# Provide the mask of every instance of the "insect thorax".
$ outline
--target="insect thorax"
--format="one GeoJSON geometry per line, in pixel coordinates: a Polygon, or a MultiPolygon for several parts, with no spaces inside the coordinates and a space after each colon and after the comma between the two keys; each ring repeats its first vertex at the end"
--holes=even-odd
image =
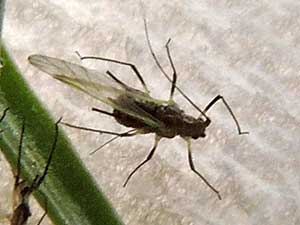
{"type": "Polygon", "coordinates": [[[130,106],[134,105],[135,107],[144,111],[148,115],[149,119],[153,119],[158,122],[159,126],[153,126],[149,125],[146,120],[141,119],[118,110],[114,108],[113,114],[116,120],[121,124],[125,126],[139,129],[143,133],[151,133],[153,132],[162,137],[172,138],[178,135],[184,137],[191,137],[195,139],[201,137],[205,137],[205,128],[209,125],[210,121],[208,120],[205,121],[200,118],[197,119],[184,113],[175,103],[171,104],[159,104],[153,101],[143,101],[129,97],[122,96],[119,100],[122,101],[122,107],[126,105],[130,106]]]}

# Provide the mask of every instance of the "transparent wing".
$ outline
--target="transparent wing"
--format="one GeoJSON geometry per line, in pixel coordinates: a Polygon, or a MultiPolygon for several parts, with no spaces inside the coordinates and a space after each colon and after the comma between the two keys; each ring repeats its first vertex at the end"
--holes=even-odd
{"type": "Polygon", "coordinates": [[[98,100],[118,110],[134,117],[142,120],[151,127],[160,127],[164,125],[150,114],[145,111],[132,101],[128,101],[126,105],[117,100],[119,96],[129,96],[142,101],[153,102],[157,104],[163,104],[167,101],[162,101],[151,98],[148,94],[138,90],[120,85],[111,79],[106,75],[100,73],[94,70],[88,69],[82,66],[56,58],[42,55],[32,55],[28,57],[30,63],[42,71],[50,75],[54,78],[76,89],[81,91],[98,100]]]}

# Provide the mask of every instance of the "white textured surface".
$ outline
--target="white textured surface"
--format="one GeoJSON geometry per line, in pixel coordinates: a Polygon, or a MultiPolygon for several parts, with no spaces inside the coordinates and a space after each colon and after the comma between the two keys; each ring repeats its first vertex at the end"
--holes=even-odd
{"type": "MultiPolygon", "coordinates": [[[[30,54],[40,53],[78,62],[73,51],[78,50],[83,54],[99,55],[134,62],[143,74],[154,96],[166,99],[169,93],[169,85],[156,68],[146,46],[142,18],[142,14],[146,14],[152,42],[165,68],[170,70],[163,45],[170,36],[173,40],[171,48],[179,75],[178,84],[201,108],[216,95],[221,93],[230,103],[244,130],[251,131],[249,136],[238,136],[231,118],[220,102],[208,113],[213,121],[207,132],[207,138],[193,142],[195,165],[220,191],[223,197],[222,202],[189,170],[185,145],[181,139],[163,140],[153,160],[134,176],[126,189],[122,189],[122,184],[130,171],[147,155],[154,138],[150,135],[118,140],[91,157],[88,153],[109,138],[75,130],[65,129],[88,167],[127,225],[220,225],[242,224],[247,225],[265,225],[300,224],[300,148],[300,108],[299,104],[300,82],[299,78],[300,64],[299,50],[300,44],[300,2],[292,0],[262,1],[217,0],[211,1],[173,1],[161,0],[145,1],[142,8],[138,1],[85,1],[75,0],[64,2],[55,0],[41,1],[14,0],[7,2],[4,33],[4,38],[17,63],[34,90],[56,117],[63,116],[66,121],[83,125],[120,131],[121,127],[109,118],[88,111],[91,106],[106,107],[91,101],[30,67],[26,59],[30,54]]],[[[134,84],[136,80],[129,70],[114,65],[96,62],[92,66],[102,71],[109,69],[121,76],[124,81],[134,84]]],[[[178,94],[175,99],[188,111],[196,113],[178,94]]],[[[1,197],[8,183],[1,180],[1,197]]],[[[1,173],[5,173],[2,168],[4,162],[1,157],[1,173]]]]}

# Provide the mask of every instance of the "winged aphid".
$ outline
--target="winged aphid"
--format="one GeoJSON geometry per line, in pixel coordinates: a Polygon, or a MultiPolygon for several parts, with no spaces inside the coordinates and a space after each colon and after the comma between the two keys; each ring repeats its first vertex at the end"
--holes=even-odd
{"type": "Polygon", "coordinates": [[[109,70],[105,74],[101,74],[95,70],[91,70],[77,64],[71,63],[61,59],[42,55],[31,55],[28,59],[31,64],[60,81],[114,108],[112,113],[96,108],[92,108],[92,110],[114,117],[118,123],[133,129],[123,133],[120,133],[78,126],[61,122],[70,127],[96,132],[115,135],[115,137],[107,142],[110,142],[118,137],[131,136],[148,133],[155,133],[155,142],[148,156],[130,173],[123,186],[125,187],[129,180],[135,172],[151,159],[161,138],[172,138],[178,135],[185,139],[187,143],[189,164],[192,171],[200,177],[212,191],[216,193],[219,199],[222,199],[219,191],[212,186],[203,175],[196,170],[193,162],[191,146],[191,139],[205,138],[205,129],[210,125],[211,119],[205,114],[217,101],[221,100],[230,113],[236,124],[239,134],[245,134],[249,132],[242,132],[236,118],[228,104],[221,95],[217,96],[202,110],[179,89],[176,84],[177,78],[177,73],[169,51],[170,38],[166,44],[166,49],[173,72],[172,80],[164,70],[158,60],[152,48],[148,34],[146,22],[145,23],[145,29],[148,46],[156,64],[164,75],[172,84],[169,101],[159,100],[151,97],[147,86],[140,73],[134,64],[113,59],[91,56],[86,56],[82,57],[78,54],[82,60],[87,59],[93,59],[106,61],[131,67],[143,87],[143,91],[135,89],[122,82],[113,74],[109,70]],[[186,114],[173,100],[175,89],[179,91],[200,113],[199,117],[195,118],[186,114]]]}

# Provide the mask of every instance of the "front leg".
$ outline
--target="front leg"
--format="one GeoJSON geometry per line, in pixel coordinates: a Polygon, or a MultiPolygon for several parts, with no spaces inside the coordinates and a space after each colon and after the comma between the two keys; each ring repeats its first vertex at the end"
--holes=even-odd
{"type": "Polygon", "coordinates": [[[205,108],[204,111],[205,114],[219,99],[220,101],[220,98],[231,115],[236,125],[238,130],[238,134],[240,135],[245,134],[249,134],[249,132],[241,131],[241,129],[237,119],[236,118],[231,108],[227,102],[225,100],[223,96],[219,95],[218,95],[212,100],[211,101],[205,108]]]}

